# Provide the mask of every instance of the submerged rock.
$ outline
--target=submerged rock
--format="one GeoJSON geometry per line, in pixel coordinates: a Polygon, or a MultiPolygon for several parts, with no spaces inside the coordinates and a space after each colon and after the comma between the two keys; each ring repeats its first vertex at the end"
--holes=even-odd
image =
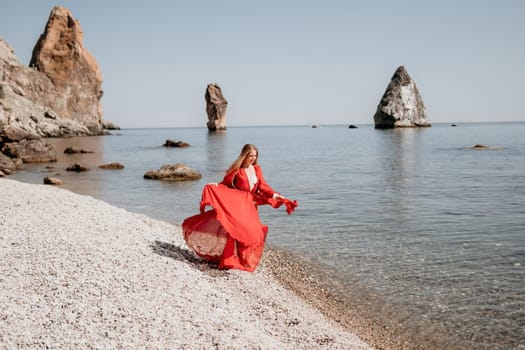
{"type": "Polygon", "coordinates": [[[377,108],[374,118],[375,129],[386,129],[398,127],[430,127],[431,125],[428,119],[423,102],[415,83],[408,74],[404,66],[400,66],[394,74],[377,108]]]}
{"type": "Polygon", "coordinates": [[[466,147],[462,149],[471,150],[500,150],[504,149],[504,147],[494,146],[489,146],[481,144],[475,144],[475,145],[471,147],[466,147]]]}
{"type": "Polygon", "coordinates": [[[95,153],[92,151],[86,150],[77,148],[73,146],[68,146],[70,147],[66,147],[64,151],[64,154],[69,154],[84,153],[82,154],[89,153],[95,153]]]}
{"type": "Polygon", "coordinates": [[[74,163],[76,164],[71,165],[65,169],[68,171],[79,172],[85,172],[89,170],[89,167],[83,164],[79,163],[74,163]]]}
{"type": "Polygon", "coordinates": [[[153,171],[149,171],[144,174],[144,179],[149,179],[171,181],[178,181],[199,180],[203,176],[197,171],[189,167],[182,163],[177,163],[173,165],[163,165],[159,170],[153,171]]]}
{"type": "Polygon", "coordinates": [[[112,162],[114,163],[104,164],[97,167],[103,169],[119,170],[124,168],[124,166],[120,163],[116,162],[112,162]]]}
{"type": "Polygon", "coordinates": [[[223,96],[221,88],[216,84],[208,84],[205,95],[206,105],[206,110],[208,117],[207,128],[208,126],[209,131],[215,131],[226,130],[226,110],[228,102],[223,96]]]}
{"type": "Polygon", "coordinates": [[[189,147],[190,145],[190,144],[183,141],[176,141],[169,139],[162,145],[165,147],[180,147],[178,148],[189,147]]]}

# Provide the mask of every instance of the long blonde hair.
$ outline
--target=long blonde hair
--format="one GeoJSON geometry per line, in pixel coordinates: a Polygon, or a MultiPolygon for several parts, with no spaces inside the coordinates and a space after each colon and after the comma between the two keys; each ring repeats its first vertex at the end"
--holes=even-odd
{"type": "Polygon", "coordinates": [[[259,153],[257,147],[252,144],[245,144],[236,160],[232,163],[226,172],[226,174],[228,174],[233,171],[237,171],[240,168],[244,161],[246,157],[250,152],[255,151],[256,153],[256,158],[253,164],[257,164],[258,157],[259,153]]]}

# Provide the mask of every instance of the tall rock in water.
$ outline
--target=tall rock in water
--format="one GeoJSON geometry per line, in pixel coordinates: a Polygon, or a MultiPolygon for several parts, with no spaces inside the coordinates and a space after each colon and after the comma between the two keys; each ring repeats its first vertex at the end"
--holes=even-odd
{"type": "Polygon", "coordinates": [[[399,66],[395,72],[377,108],[374,118],[375,129],[386,129],[398,127],[430,127],[431,125],[428,119],[423,102],[415,83],[408,74],[404,66],[399,66]]]}
{"type": "Polygon", "coordinates": [[[208,117],[207,128],[211,131],[226,130],[226,110],[228,102],[224,97],[222,93],[221,88],[216,84],[208,84],[205,95],[206,103],[206,109],[208,117]]]}
{"type": "Polygon", "coordinates": [[[79,122],[84,125],[94,134],[101,133],[103,129],[102,122],[102,110],[100,102],[103,92],[101,88],[102,76],[97,62],[83,46],[83,33],[78,20],[74,19],[70,11],[63,7],[57,6],[52,9],[44,32],[40,37],[33,50],[30,66],[43,73],[51,80],[56,91],[56,99],[51,101],[51,108],[59,115],[79,122]]]}

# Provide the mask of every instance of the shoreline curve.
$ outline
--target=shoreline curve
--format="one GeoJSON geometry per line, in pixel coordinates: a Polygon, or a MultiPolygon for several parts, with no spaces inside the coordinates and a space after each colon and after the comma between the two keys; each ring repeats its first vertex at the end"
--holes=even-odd
{"type": "Polygon", "coordinates": [[[0,271],[0,346],[21,348],[34,347],[62,348],[81,347],[107,348],[124,347],[166,348],[323,349],[373,349],[370,345],[282,285],[271,270],[271,261],[252,273],[234,270],[222,271],[196,257],[184,244],[180,227],[110,205],[92,197],[45,185],[28,184],[3,178],[0,182],[0,256],[2,263],[0,271]]]}

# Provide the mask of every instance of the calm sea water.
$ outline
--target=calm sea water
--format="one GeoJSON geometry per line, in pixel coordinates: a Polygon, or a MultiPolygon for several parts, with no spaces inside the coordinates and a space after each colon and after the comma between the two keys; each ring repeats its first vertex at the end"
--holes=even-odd
{"type": "Polygon", "coordinates": [[[121,130],[114,136],[61,139],[49,139],[59,150],[58,163],[30,166],[10,177],[24,182],[41,183],[44,176],[57,176],[64,182],[63,187],[82,194],[88,194],[120,207],[179,225],[184,218],[197,213],[202,188],[205,183],[221,181],[224,171],[238,154],[243,144],[251,142],[260,148],[259,162],[270,185],[288,197],[299,200],[299,207],[293,215],[287,216],[284,211],[264,207],[260,212],[262,221],[270,226],[269,243],[304,257],[333,282],[334,292],[359,300],[368,298],[369,311],[379,317],[392,319],[391,326],[405,329],[422,322],[428,325],[429,335],[439,328],[453,343],[476,349],[525,349],[525,136],[525,123],[486,123],[482,124],[435,125],[431,128],[413,129],[376,130],[369,124],[352,130],[345,126],[245,127],[229,128],[225,133],[209,134],[205,128],[141,129],[121,130]],[[169,183],[143,179],[143,173],[179,161],[203,173],[202,181],[169,183]],[[76,161],[88,164],[92,169],[86,173],[67,173],[64,167],[76,161]],[[64,148],[72,145],[96,152],[91,154],[67,155],[61,153],[64,148]],[[181,149],[160,147],[168,139],[187,141],[191,147],[181,149]],[[116,171],[97,169],[98,164],[120,161],[126,169],[116,171]],[[472,150],[475,143],[490,146],[489,150],[472,150]],[[366,290],[369,296],[356,295],[354,290],[366,290]]]}

